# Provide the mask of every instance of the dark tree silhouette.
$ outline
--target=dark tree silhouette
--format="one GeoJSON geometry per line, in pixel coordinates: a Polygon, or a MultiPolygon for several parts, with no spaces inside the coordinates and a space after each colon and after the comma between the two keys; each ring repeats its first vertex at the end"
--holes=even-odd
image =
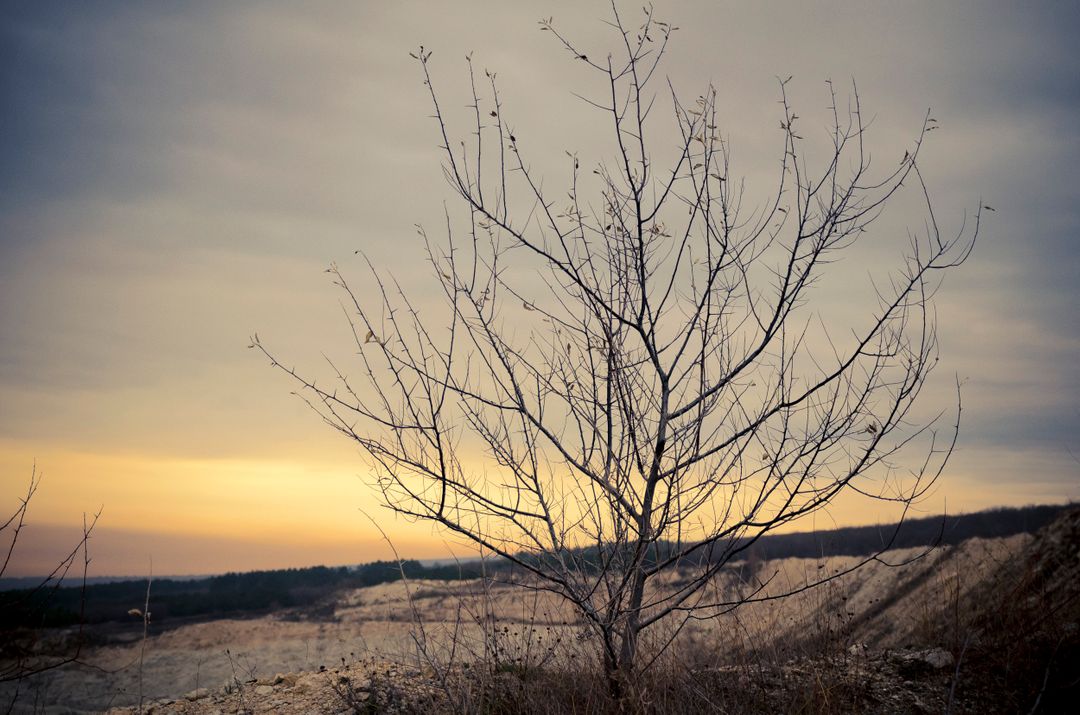
{"type": "Polygon", "coordinates": [[[932,295],[940,274],[966,261],[977,235],[981,211],[953,238],[941,235],[918,163],[924,139],[937,125],[929,113],[911,144],[884,172],[874,173],[863,141],[868,131],[855,87],[843,100],[829,83],[831,133],[824,162],[806,160],[800,119],[788,104],[787,80],[781,80],[777,179],[765,206],[746,206],[727,139],[717,129],[718,92],[712,87],[687,105],[658,72],[674,29],[646,9],[641,26],[631,28],[613,7],[617,50],[606,58],[583,52],[548,20],[541,23],[580,68],[604,78],[605,94],[584,99],[603,115],[616,151],[588,168],[569,153],[567,190],[551,192],[526,160],[526,141],[511,128],[493,73],[473,71],[468,134],[457,140],[432,81],[429,49],[416,52],[441,138],[445,175],[468,216],[457,225],[451,215],[441,244],[419,229],[446,309],[445,318],[417,305],[369,262],[371,282],[355,290],[335,265],[329,270],[343,292],[359,356],[359,379],[333,362],[334,384],[325,384],[280,363],[256,336],[252,344],[300,384],[298,392],[330,425],[358,443],[370,459],[384,504],[402,516],[431,521],[530,572],[530,587],[548,589],[571,601],[596,634],[613,690],[623,690],[628,674],[652,662],[641,655],[641,637],[658,623],[712,617],[766,594],[759,587],[731,597],[709,587],[714,574],[760,536],[824,507],[844,492],[909,505],[926,493],[953,450],[960,414],[940,431],[936,420],[917,422],[910,411],[937,359],[932,295]],[[832,336],[807,308],[811,287],[866,235],[905,183],[924,204],[924,223],[876,304],[865,305],[866,322],[843,337],[832,336]],[[666,105],[679,132],[652,140],[650,119],[666,105]],[[663,573],[674,566],[691,577],[664,581],[663,573]],[[678,146],[668,164],[655,158],[678,146]]]}
{"type": "MultiPolygon", "coordinates": [[[[10,691],[9,712],[20,696],[20,687],[25,679],[78,661],[82,652],[86,583],[90,561],[88,541],[100,515],[100,510],[91,517],[84,516],[81,536],[67,555],[62,558],[49,575],[43,578],[34,587],[5,594],[1,599],[4,616],[0,621],[0,683],[17,683],[10,691]],[[81,570],[77,592],[77,614],[73,614],[77,630],[71,644],[59,650],[38,648],[39,641],[55,598],[72,569],[81,570]]],[[[26,492],[13,512],[0,526],[0,533],[8,540],[0,569],[0,579],[6,574],[19,544],[31,503],[41,483],[41,475],[34,466],[26,492]]]]}

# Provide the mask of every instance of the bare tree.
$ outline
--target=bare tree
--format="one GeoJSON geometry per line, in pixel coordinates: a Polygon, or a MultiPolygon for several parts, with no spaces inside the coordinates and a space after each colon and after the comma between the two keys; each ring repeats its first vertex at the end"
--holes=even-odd
{"type": "MultiPolygon", "coordinates": [[[[50,573],[31,588],[7,593],[1,601],[7,617],[0,626],[0,639],[4,644],[0,652],[0,684],[15,683],[6,709],[10,712],[19,698],[21,682],[31,677],[79,661],[84,641],[83,634],[86,587],[90,561],[88,543],[101,511],[90,517],[84,516],[81,537],[50,573]],[[59,651],[40,648],[41,630],[33,627],[34,619],[41,620],[47,611],[56,592],[74,567],[81,570],[78,626],[73,643],[63,645],[59,651]]],[[[19,500],[18,506],[0,526],[0,533],[9,539],[0,568],[0,577],[4,576],[10,566],[24,528],[30,504],[41,483],[41,476],[35,465],[32,471],[26,493],[19,500]]]]}
{"type": "Polygon", "coordinates": [[[431,80],[429,49],[416,52],[442,142],[445,175],[468,215],[457,224],[448,212],[444,240],[438,244],[420,229],[447,313],[439,320],[369,263],[373,290],[355,291],[335,265],[328,269],[346,296],[346,312],[359,352],[359,380],[331,362],[335,381],[327,387],[281,363],[255,336],[252,344],[300,384],[299,393],[330,425],[358,443],[370,458],[384,505],[409,518],[433,522],[530,572],[533,585],[568,599],[599,637],[605,670],[616,693],[645,661],[639,646],[642,635],[659,623],[713,617],[749,600],[778,597],[755,588],[732,597],[709,587],[718,571],[762,535],[827,506],[843,492],[910,505],[928,491],[954,447],[960,414],[939,432],[936,419],[918,421],[911,409],[937,359],[932,295],[942,272],[965,262],[973,246],[981,212],[953,237],[942,236],[917,162],[925,138],[937,125],[929,113],[906,152],[884,172],[872,173],[857,89],[842,99],[829,83],[831,129],[824,161],[808,161],[798,117],[787,102],[788,79],[778,83],[782,107],[776,183],[763,207],[744,206],[744,183],[732,175],[729,141],[717,131],[718,92],[712,87],[687,105],[658,71],[674,29],[646,10],[640,27],[628,25],[613,6],[617,51],[603,59],[583,52],[548,20],[541,22],[579,66],[604,78],[604,96],[581,98],[604,116],[616,150],[589,170],[570,153],[568,190],[551,194],[525,158],[525,146],[507,121],[494,73],[476,74],[468,57],[472,89],[468,135],[457,141],[431,80]],[[865,235],[905,184],[925,208],[925,222],[864,321],[839,338],[808,306],[811,288],[865,235]],[[651,142],[649,129],[666,104],[678,130],[651,142]],[[676,567],[683,578],[663,580],[676,567]]]}

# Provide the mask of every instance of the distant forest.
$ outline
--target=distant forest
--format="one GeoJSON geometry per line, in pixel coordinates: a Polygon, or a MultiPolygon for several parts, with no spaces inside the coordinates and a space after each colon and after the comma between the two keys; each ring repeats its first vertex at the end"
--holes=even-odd
{"type": "MultiPolygon", "coordinates": [[[[273,612],[300,619],[332,617],[333,598],[343,590],[406,579],[456,580],[478,578],[485,566],[489,572],[507,567],[501,563],[468,561],[458,564],[426,566],[415,560],[399,562],[379,561],[358,566],[320,567],[234,573],[195,579],[159,579],[151,583],[149,608],[155,625],[183,619],[250,616],[273,612]]],[[[1067,505],[996,509],[954,516],[913,519],[898,525],[850,527],[826,531],[768,535],[752,543],[736,543],[736,561],[869,554],[882,549],[955,544],[973,537],[992,538],[1036,531],[1054,519],[1067,505]]],[[[51,587],[0,591],[0,629],[55,627],[141,620],[127,612],[144,607],[147,585],[144,579],[73,587],[51,587]]]]}
{"type": "Polygon", "coordinates": [[[875,526],[848,527],[825,531],[767,535],[744,550],[742,558],[759,558],[763,560],[787,558],[813,558],[829,556],[854,556],[867,555],[883,549],[896,549],[935,545],[954,545],[971,538],[999,538],[1021,533],[1033,533],[1052,521],[1070,505],[1044,505],[1015,508],[1000,508],[965,514],[908,519],[898,526],[894,524],[875,526]]]}
{"type": "MultiPolygon", "coordinates": [[[[227,574],[197,579],[154,579],[150,585],[149,611],[155,624],[192,617],[209,618],[252,615],[281,611],[298,619],[320,617],[320,607],[329,604],[332,597],[344,589],[360,588],[407,578],[449,580],[476,578],[481,575],[481,564],[473,561],[451,566],[425,566],[413,559],[400,562],[379,561],[357,566],[299,568],[227,574]]],[[[141,617],[129,615],[129,610],[145,608],[147,580],[130,580],[75,586],[0,591],[0,629],[72,626],[79,623],[94,624],[124,620],[142,622],[141,617]]]]}

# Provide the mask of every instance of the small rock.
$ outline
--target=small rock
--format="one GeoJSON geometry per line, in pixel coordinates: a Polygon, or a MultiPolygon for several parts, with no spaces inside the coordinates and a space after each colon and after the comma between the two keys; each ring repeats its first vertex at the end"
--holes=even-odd
{"type": "Polygon", "coordinates": [[[203,687],[188,692],[184,697],[187,701],[193,701],[205,698],[210,695],[210,689],[203,687]]]}
{"type": "Polygon", "coordinates": [[[309,673],[297,678],[294,685],[299,689],[306,691],[318,691],[326,681],[325,677],[317,673],[309,673]]]}
{"type": "Polygon", "coordinates": [[[273,694],[274,690],[273,686],[269,685],[259,685],[254,688],[255,694],[262,696],[268,696],[273,694]]]}
{"type": "Polygon", "coordinates": [[[928,650],[899,652],[890,654],[890,659],[896,662],[905,676],[924,669],[940,670],[952,667],[956,663],[951,653],[942,648],[938,647],[928,650]]]}
{"type": "Polygon", "coordinates": [[[955,660],[951,653],[939,647],[922,653],[922,659],[926,664],[935,669],[939,670],[954,667],[955,660]]]}

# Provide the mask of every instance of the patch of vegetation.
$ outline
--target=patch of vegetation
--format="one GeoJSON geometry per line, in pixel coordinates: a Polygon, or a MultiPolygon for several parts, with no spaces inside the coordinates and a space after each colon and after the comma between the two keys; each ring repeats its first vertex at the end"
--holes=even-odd
{"type": "MultiPolygon", "coordinates": [[[[184,618],[211,618],[242,615],[253,615],[282,610],[312,617],[327,615],[325,605],[340,591],[396,581],[402,578],[451,580],[475,578],[480,575],[480,564],[427,567],[414,560],[400,562],[378,561],[355,567],[317,567],[227,574],[194,580],[154,579],[149,606],[155,623],[184,618]]],[[[80,624],[80,609],[85,598],[82,622],[90,624],[130,620],[129,610],[142,604],[145,598],[146,582],[134,580],[92,585],[85,588],[63,588],[37,593],[21,590],[0,591],[0,631],[21,628],[64,627],[80,624]]]]}

